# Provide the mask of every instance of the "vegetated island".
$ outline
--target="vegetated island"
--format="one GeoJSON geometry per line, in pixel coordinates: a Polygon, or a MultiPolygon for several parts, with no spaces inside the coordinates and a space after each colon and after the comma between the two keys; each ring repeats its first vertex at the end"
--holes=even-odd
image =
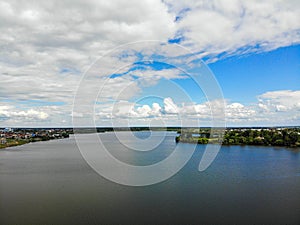
{"type": "Polygon", "coordinates": [[[216,143],[220,143],[224,145],[251,145],[272,146],[295,147],[300,147],[300,127],[294,127],[292,128],[230,128],[226,129],[223,138],[216,134],[210,137],[210,129],[192,128],[183,129],[180,133],[180,135],[176,137],[176,142],[195,143],[201,144],[216,143]]]}
{"type": "Polygon", "coordinates": [[[4,129],[0,129],[0,149],[10,147],[17,146],[25,144],[32,142],[45,141],[56,139],[68,138],[69,134],[73,133],[73,130],[68,128],[35,128],[15,128],[17,129],[10,128],[6,128],[4,129]]]}

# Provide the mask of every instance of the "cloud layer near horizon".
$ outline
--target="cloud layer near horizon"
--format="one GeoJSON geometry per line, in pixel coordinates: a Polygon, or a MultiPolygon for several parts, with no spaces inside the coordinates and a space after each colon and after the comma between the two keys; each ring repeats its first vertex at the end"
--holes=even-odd
{"type": "MultiPolygon", "coordinates": [[[[192,103],[186,103],[176,104],[171,97],[163,99],[163,104],[155,102],[151,105],[145,104],[143,105],[123,100],[118,101],[111,104],[96,106],[95,112],[95,122],[97,126],[109,126],[116,122],[120,126],[127,125],[129,120],[131,125],[149,125],[154,121],[163,121],[165,125],[176,125],[180,124],[183,118],[190,120],[189,126],[195,125],[196,119],[200,125],[207,126],[211,125],[211,113],[210,104],[216,104],[212,102],[205,102],[200,104],[192,103]]],[[[257,102],[251,105],[245,105],[235,102],[224,102],[225,106],[225,118],[227,125],[232,126],[241,124],[245,126],[274,126],[279,124],[290,125],[294,125],[300,120],[300,106],[299,102],[300,96],[300,91],[295,91],[286,90],[282,91],[267,92],[259,96],[257,102]]],[[[54,126],[69,126],[71,122],[71,108],[67,106],[63,107],[53,106],[40,106],[33,109],[21,109],[11,106],[0,106],[0,120],[5,122],[9,126],[14,126],[14,124],[22,124],[22,126],[33,126],[43,124],[54,126]],[[57,120],[49,120],[50,115],[57,120]]],[[[81,118],[86,115],[74,115],[81,118]]]]}

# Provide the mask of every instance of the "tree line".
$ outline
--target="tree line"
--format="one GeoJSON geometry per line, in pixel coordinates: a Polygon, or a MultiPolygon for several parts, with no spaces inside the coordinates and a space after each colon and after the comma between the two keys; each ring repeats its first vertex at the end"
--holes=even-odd
{"type": "MultiPolygon", "coordinates": [[[[222,140],[222,144],[227,145],[254,145],[275,146],[300,147],[300,128],[267,128],[263,129],[232,129],[226,130],[222,140]]],[[[195,137],[192,133],[188,132],[183,132],[180,136],[176,137],[176,142],[187,142],[192,143],[207,144],[208,142],[212,142],[216,141],[216,138],[211,137],[210,138],[206,131],[204,134],[199,133],[199,137],[195,137]]]]}

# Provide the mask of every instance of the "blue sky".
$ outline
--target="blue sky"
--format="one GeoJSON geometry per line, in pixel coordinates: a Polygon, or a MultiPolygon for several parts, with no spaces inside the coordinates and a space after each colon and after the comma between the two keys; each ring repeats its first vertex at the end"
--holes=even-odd
{"type": "MultiPolygon", "coordinates": [[[[223,91],[224,98],[233,102],[237,102],[248,105],[256,102],[258,96],[266,92],[285,90],[297,91],[300,87],[300,45],[294,45],[286,47],[282,47],[272,51],[266,52],[256,52],[244,55],[235,55],[206,65],[211,69],[223,91]]],[[[194,101],[199,103],[205,101],[205,96],[193,82],[191,79],[174,79],[174,82],[188,90],[191,97],[194,101]]],[[[146,87],[142,90],[144,95],[150,94],[160,91],[164,96],[173,95],[175,90],[163,88],[167,86],[167,80],[163,79],[155,86],[146,87]]],[[[157,71],[165,69],[172,68],[172,66],[158,62],[153,62],[150,64],[146,64],[139,62],[128,71],[132,71],[141,69],[142,65],[146,65],[152,69],[157,71]]],[[[153,101],[149,98],[147,102],[151,104],[153,101]]]]}
{"type": "MultiPolygon", "coordinates": [[[[74,117],[82,118],[80,125],[84,126],[95,122],[97,126],[110,126],[113,122],[118,125],[147,125],[155,120],[164,121],[166,125],[180,125],[179,116],[189,121],[190,125],[195,125],[195,121],[200,121],[201,125],[211,125],[211,108],[223,106],[221,110],[228,126],[267,126],[300,125],[300,23],[300,2],[292,0],[281,1],[257,0],[248,1],[206,0],[192,1],[162,0],[102,1],[84,0],[74,1],[34,1],[2,0],[0,4],[0,127],[39,126],[73,126],[74,117]],[[210,78],[210,72],[200,61],[194,60],[195,55],[204,61],[215,76],[222,90],[223,96],[218,92],[218,88],[210,78]],[[199,79],[205,85],[200,88],[193,79],[177,68],[185,68],[199,79]],[[74,99],[77,95],[82,100],[83,112],[74,112],[74,99]],[[88,121],[91,114],[94,121],[88,121]],[[183,48],[173,48],[179,45],[183,48]]],[[[214,118],[222,118],[220,113],[214,118]]]]}
{"type": "Polygon", "coordinates": [[[268,91],[287,90],[299,90],[300,86],[300,45],[293,45],[295,46],[283,47],[269,52],[249,54],[250,55],[235,56],[218,61],[208,65],[214,73],[223,90],[224,96],[232,101],[237,101],[245,104],[249,104],[257,101],[256,96],[260,95],[268,91]]]}
{"type": "MultiPolygon", "coordinates": [[[[138,89],[129,89],[119,90],[118,98],[110,98],[109,102],[114,104],[113,112],[120,118],[128,117],[132,125],[144,125],[154,117],[163,118],[168,125],[178,125],[180,121],[170,117],[177,114],[191,120],[191,127],[197,119],[204,126],[209,126],[211,117],[207,116],[210,112],[210,103],[207,94],[195,81],[180,69],[193,73],[197,76],[210,76],[201,68],[207,67],[211,70],[221,88],[223,96],[219,96],[214,100],[224,100],[225,106],[226,121],[228,126],[280,126],[287,125],[292,126],[298,124],[300,102],[299,97],[299,83],[300,79],[299,66],[300,45],[284,47],[268,52],[254,52],[232,56],[209,63],[205,66],[198,60],[193,60],[193,66],[188,66],[191,54],[165,58],[157,53],[148,55],[139,54],[135,62],[121,73],[111,75],[108,82],[123,82],[127,80],[136,84],[138,89]],[[128,99],[123,98],[124,93],[132,92],[128,99]],[[173,59],[176,64],[171,64],[173,59]],[[145,60],[151,58],[150,62],[145,60]],[[138,123],[139,119],[143,122],[138,123]]],[[[103,107],[112,107],[105,104],[105,100],[99,100],[102,108],[98,110],[102,117],[111,116],[107,113],[102,112],[103,107]]],[[[111,86],[107,84],[105,88],[109,89],[111,86]]],[[[218,59],[220,55],[213,56],[218,59]]]]}

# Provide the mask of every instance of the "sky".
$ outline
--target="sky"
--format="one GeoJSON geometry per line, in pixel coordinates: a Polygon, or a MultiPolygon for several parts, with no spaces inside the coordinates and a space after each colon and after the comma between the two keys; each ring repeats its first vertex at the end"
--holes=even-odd
{"type": "Polygon", "coordinates": [[[255,0],[251,1],[235,0],[202,0],[196,1],[152,0],[132,1],[116,0],[110,1],[82,0],[44,1],[0,0],[0,127],[58,127],[85,126],[141,126],[160,125],[177,126],[183,124],[183,118],[188,126],[209,126],[214,124],[211,120],[225,120],[227,126],[300,126],[300,22],[300,2],[296,0],[255,0]]]}

